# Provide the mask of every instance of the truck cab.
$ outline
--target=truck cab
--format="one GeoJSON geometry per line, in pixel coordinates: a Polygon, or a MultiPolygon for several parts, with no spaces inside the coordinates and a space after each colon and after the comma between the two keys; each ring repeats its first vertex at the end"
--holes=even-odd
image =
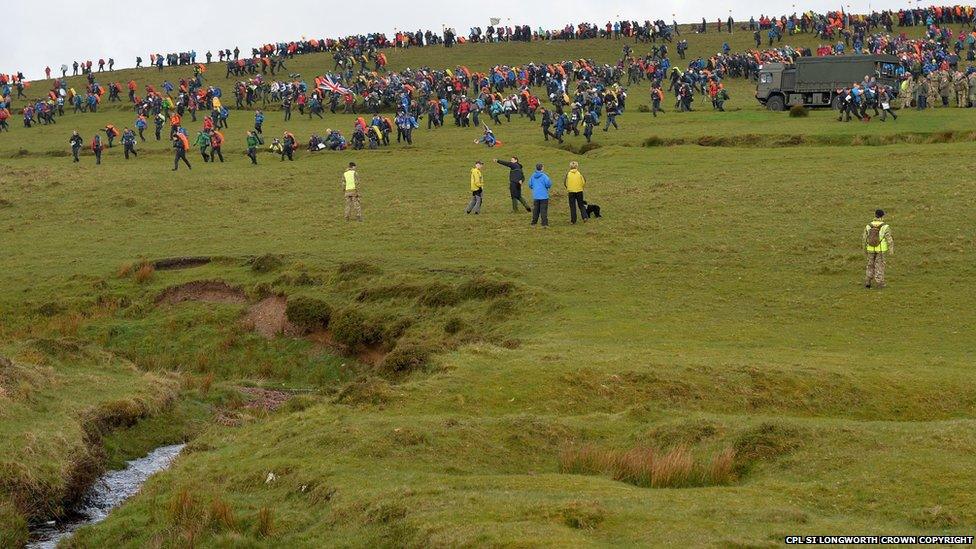
{"type": "Polygon", "coordinates": [[[779,63],[769,63],[761,67],[758,78],[756,97],[758,101],[772,110],[782,110],[785,106],[785,100],[782,95],[783,85],[783,74],[786,69],[786,65],[779,63]],[[773,105],[768,104],[771,97],[773,100],[773,105]]]}

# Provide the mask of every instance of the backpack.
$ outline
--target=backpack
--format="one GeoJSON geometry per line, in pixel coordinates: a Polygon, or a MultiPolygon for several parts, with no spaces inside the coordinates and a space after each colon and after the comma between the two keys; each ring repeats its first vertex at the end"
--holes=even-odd
{"type": "Polygon", "coordinates": [[[872,247],[876,247],[880,246],[881,242],[881,231],[885,224],[881,223],[883,224],[877,225],[871,224],[869,227],[867,239],[867,245],[872,247]]]}

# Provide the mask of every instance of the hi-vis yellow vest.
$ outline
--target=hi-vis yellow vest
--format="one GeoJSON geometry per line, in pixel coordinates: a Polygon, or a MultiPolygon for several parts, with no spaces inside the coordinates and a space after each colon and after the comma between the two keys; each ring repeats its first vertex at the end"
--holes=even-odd
{"type": "Polygon", "coordinates": [[[348,192],[355,191],[356,187],[355,171],[351,170],[344,171],[345,190],[348,192]]]}
{"type": "Polygon", "coordinates": [[[866,229],[869,232],[872,227],[879,228],[879,245],[877,246],[866,245],[866,251],[872,253],[887,253],[889,246],[886,237],[890,229],[886,223],[871,222],[866,229]]]}

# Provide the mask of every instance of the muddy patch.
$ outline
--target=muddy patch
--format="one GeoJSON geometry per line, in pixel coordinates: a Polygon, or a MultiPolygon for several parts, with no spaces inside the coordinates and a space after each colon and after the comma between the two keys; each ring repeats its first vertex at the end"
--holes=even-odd
{"type": "Polygon", "coordinates": [[[243,304],[247,302],[246,294],[239,288],[230,285],[222,281],[213,280],[209,281],[196,281],[168,288],[156,297],[156,304],[175,304],[190,301],[194,301],[210,303],[243,304]]]}
{"type": "Polygon", "coordinates": [[[177,270],[192,268],[202,266],[210,263],[213,260],[209,257],[197,256],[199,257],[179,257],[159,259],[152,263],[156,271],[177,270]]]}
{"type": "Polygon", "coordinates": [[[270,296],[251,306],[245,319],[245,323],[253,328],[256,333],[267,339],[271,339],[280,334],[291,334],[296,332],[296,328],[289,323],[286,312],[287,308],[287,298],[283,296],[270,296]]]}
{"type": "Polygon", "coordinates": [[[259,388],[255,387],[239,387],[238,390],[248,397],[248,401],[244,404],[244,408],[251,409],[258,409],[270,412],[274,411],[278,409],[294,396],[292,393],[284,391],[259,388]]]}
{"type": "Polygon", "coordinates": [[[308,335],[308,338],[318,349],[341,354],[341,355],[353,358],[362,363],[371,366],[377,367],[382,365],[388,353],[386,349],[381,345],[366,345],[353,348],[336,341],[330,330],[319,330],[308,335]]]}

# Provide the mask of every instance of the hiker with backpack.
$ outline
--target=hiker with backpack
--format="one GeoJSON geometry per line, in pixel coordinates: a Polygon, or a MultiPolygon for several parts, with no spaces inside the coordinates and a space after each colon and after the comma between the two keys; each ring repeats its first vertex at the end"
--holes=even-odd
{"type": "Polygon", "coordinates": [[[287,157],[289,161],[293,161],[293,152],[296,147],[296,141],[294,135],[287,131],[283,133],[283,138],[281,142],[282,149],[280,154],[282,162],[287,157]]]}
{"type": "Polygon", "coordinates": [[[219,156],[221,163],[225,162],[221,149],[224,139],[222,134],[216,130],[212,130],[209,132],[211,141],[211,147],[210,162],[215,162],[219,156]]]}
{"type": "Polygon", "coordinates": [[[96,158],[96,165],[101,165],[101,156],[104,149],[104,145],[102,143],[101,138],[99,134],[95,134],[91,144],[91,148],[96,158]]]}
{"type": "Polygon", "coordinates": [[[174,163],[174,167],[172,171],[177,171],[181,159],[184,162],[188,169],[192,169],[186,155],[187,151],[190,147],[189,142],[184,132],[180,127],[172,138],[174,151],[175,151],[174,163]]]}
{"type": "Polygon", "coordinates": [[[138,156],[135,148],[136,140],[136,134],[130,128],[124,128],[121,136],[121,140],[124,150],[124,156],[127,161],[130,155],[134,156],[138,156]]]}
{"type": "Polygon", "coordinates": [[[83,138],[78,134],[77,130],[74,130],[69,140],[71,148],[73,158],[73,162],[76,163],[80,161],[79,157],[80,151],[83,145],[83,138]]]}
{"type": "Polygon", "coordinates": [[[193,145],[199,147],[204,163],[208,162],[210,159],[208,152],[211,142],[210,136],[208,133],[201,131],[196,135],[193,145]]]}
{"type": "Polygon", "coordinates": [[[252,165],[257,165],[256,148],[260,142],[254,131],[248,131],[246,139],[247,155],[251,160],[252,165]]]}
{"type": "Polygon", "coordinates": [[[885,212],[879,208],[875,213],[875,219],[865,227],[862,237],[862,242],[866,253],[867,261],[865,284],[865,288],[876,288],[881,289],[885,287],[885,277],[886,257],[893,254],[893,241],[890,227],[884,220],[885,212]]]}

